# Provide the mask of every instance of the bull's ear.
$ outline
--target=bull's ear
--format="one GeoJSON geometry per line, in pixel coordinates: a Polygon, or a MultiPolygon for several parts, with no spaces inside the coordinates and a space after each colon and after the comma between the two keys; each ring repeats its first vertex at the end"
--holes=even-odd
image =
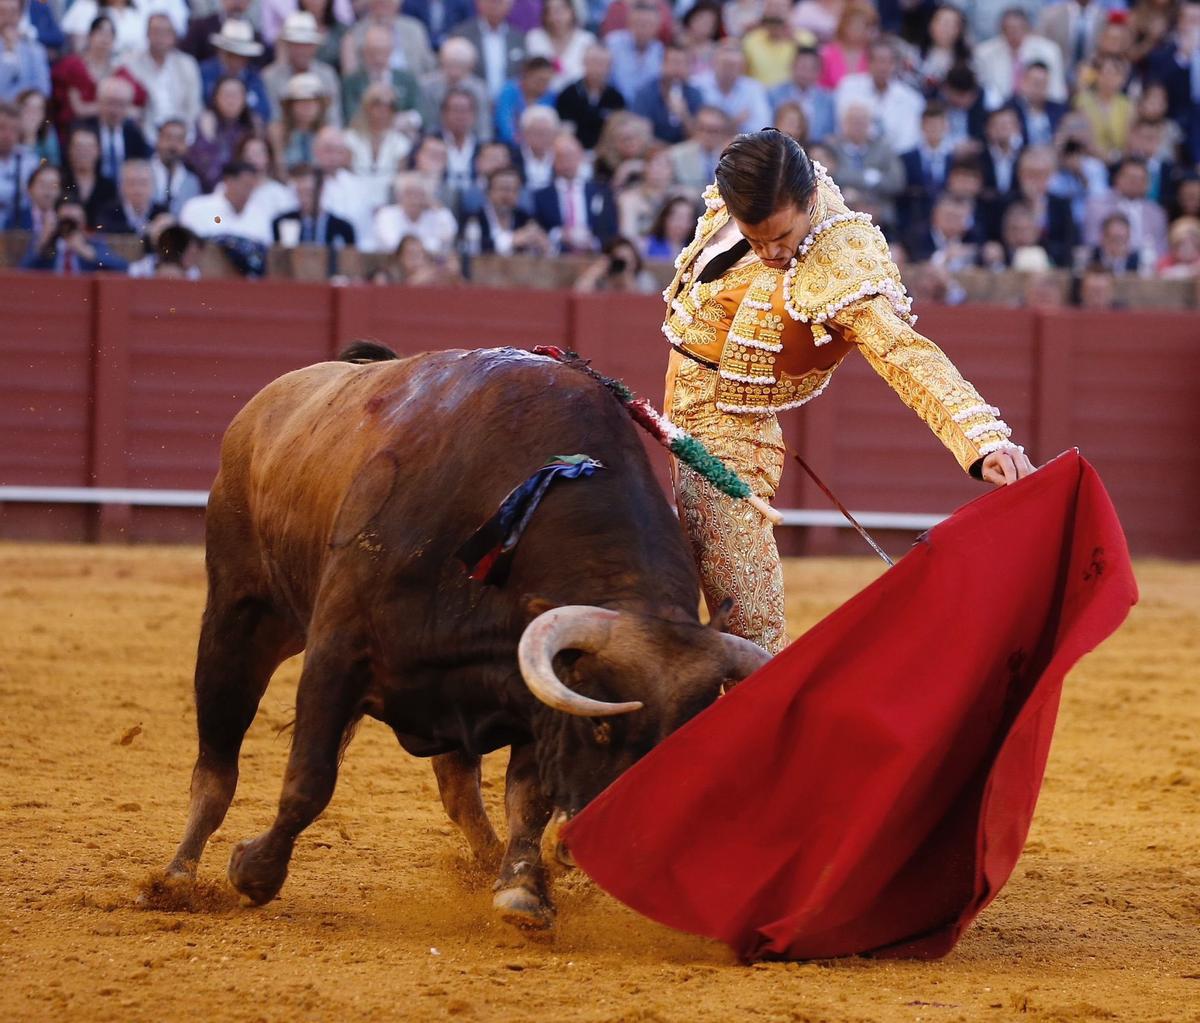
{"type": "Polygon", "coordinates": [[[726,598],[711,615],[708,627],[718,632],[724,633],[727,629],[729,620],[733,606],[733,602],[732,598],[726,598]]]}
{"type": "Polygon", "coordinates": [[[548,611],[561,606],[540,596],[527,594],[521,599],[527,622],[531,621],[548,611]]]}

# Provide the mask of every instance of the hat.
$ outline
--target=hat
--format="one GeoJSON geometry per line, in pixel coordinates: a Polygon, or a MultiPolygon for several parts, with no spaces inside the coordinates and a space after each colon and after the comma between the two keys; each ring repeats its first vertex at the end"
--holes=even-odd
{"type": "Polygon", "coordinates": [[[1043,248],[1037,245],[1020,247],[1013,251],[1011,269],[1018,272],[1034,273],[1045,272],[1051,269],[1051,263],[1047,254],[1043,248]]]}
{"type": "Polygon", "coordinates": [[[281,96],[281,100],[296,100],[321,99],[326,96],[326,90],[320,78],[312,72],[304,72],[291,76],[281,96]]]}
{"type": "Polygon", "coordinates": [[[323,41],[324,37],[314,16],[306,11],[296,11],[285,18],[279,37],[283,42],[302,44],[319,44],[323,41]]]}
{"type": "Polygon", "coordinates": [[[263,53],[264,47],[254,39],[254,29],[249,22],[238,19],[228,19],[222,24],[220,32],[209,36],[209,41],[214,47],[239,56],[256,57],[263,53]]]}

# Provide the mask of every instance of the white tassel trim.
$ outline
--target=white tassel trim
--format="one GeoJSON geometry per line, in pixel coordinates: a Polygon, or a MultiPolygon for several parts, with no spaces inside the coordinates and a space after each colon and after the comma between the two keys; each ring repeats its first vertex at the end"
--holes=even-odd
{"type": "Polygon", "coordinates": [[[777,352],[781,351],[783,347],[782,343],[771,344],[739,334],[731,330],[727,334],[727,340],[746,347],[754,348],[771,352],[777,352]]]}
{"type": "Polygon", "coordinates": [[[761,311],[769,311],[773,308],[769,301],[764,302],[755,300],[749,298],[745,298],[742,303],[748,307],[754,309],[761,311]]]}
{"type": "Polygon", "coordinates": [[[1007,440],[998,440],[989,443],[979,448],[980,457],[986,457],[987,455],[1000,450],[1014,450],[1023,454],[1024,450],[1023,446],[1014,444],[1007,440]]]}
{"type": "Polygon", "coordinates": [[[739,374],[722,368],[718,374],[724,379],[749,384],[769,386],[774,385],[776,381],[773,376],[752,376],[739,374]]]}
{"type": "Polygon", "coordinates": [[[964,431],[965,436],[972,441],[992,433],[998,433],[1006,436],[1011,436],[1011,428],[1002,420],[995,420],[979,424],[964,431]]]}
{"type": "Polygon", "coordinates": [[[961,424],[972,418],[979,415],[987,415],[991,417],[998,417],[1001,411],[996,407],[985,403],[970,406],[953,414],[953,420],[957,423],[961,424]]]}

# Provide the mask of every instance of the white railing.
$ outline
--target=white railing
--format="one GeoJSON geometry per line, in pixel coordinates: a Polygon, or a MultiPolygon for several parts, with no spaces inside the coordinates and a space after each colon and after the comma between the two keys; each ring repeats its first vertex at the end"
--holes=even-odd
{"type": "MultiPolygon", "coordinates": [[[[92,504],[97,505],[113,504],[154,507],[204,508],[209,494],[202,490],[141,489],[133,488],[35,486],[0,485],[0,503],[92,504]]],[[[864,511],[853,513],[864,528],[904,530],[918,532],[931,528],[946,517],[942,515],[864,511]]],[[[851,526],[840,513],[832,510],[780,509],[785,527],[847,527],[851,526]]]]}

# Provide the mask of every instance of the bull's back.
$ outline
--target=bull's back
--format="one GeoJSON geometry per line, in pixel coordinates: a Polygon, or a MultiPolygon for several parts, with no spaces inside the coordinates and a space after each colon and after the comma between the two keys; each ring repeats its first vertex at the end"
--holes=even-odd
{"type": "Polygon", "coordinates": [[[230,511],[253,532],[247,538],[301,613],[311,608],[326,559],[337,555],[339,532],[352,536],[376,513],[388,519],[380,535],[362,544],[373,551],[383,544],[393,572],[421,559],[428,565],[442,565],[467,535],[495,511],[505,494],[553,455],[582,453],[601,459],[608,468],[584,486],[550,493],[542,520],[567,519],[574,534],[603,533],[610,519],[633,501],[645,535],[678,534],[631,424],[617,401],[577,371],[523,351],[496,349],[438,352],[372,364],[323,363],[280,377],[251,400],[227,431],[210,516],[230,511]]]}

